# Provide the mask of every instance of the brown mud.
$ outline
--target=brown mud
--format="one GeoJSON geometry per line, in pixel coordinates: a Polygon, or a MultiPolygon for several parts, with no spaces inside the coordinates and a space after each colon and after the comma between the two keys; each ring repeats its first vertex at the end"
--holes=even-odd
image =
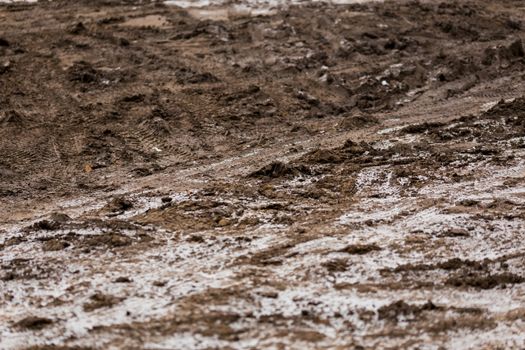
{"type": "Polygon", "coordinates": [[[0,349],[297,349],[314,348],[345,349],[522,349],[525,345],[525,40],[525,9],[520,1],[390,1],[340,5],[313,3],[277,8],[265,14],[232,13],[227,6],[199,10],[183,9],[158,2],[98,0],[0,4],[0,349]]]}

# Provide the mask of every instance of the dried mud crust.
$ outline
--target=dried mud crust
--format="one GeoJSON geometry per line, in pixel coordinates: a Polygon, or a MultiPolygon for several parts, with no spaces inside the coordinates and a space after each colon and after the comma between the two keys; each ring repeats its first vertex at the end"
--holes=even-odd
{"type": "Polygon", "coordinates": [[[525,346],[525,190],[525,120],[523,24],[525,12],[518,1],[397,1],[348,5],[302,4],[255,16],[223,8],[205,10],[228,12],[228,20],[193,17],[197,13],[155,2],[88,1],[0,4],[0,349],[99,349],[316,348],[369,349],[383,348],[520,349],[525,346]]]}

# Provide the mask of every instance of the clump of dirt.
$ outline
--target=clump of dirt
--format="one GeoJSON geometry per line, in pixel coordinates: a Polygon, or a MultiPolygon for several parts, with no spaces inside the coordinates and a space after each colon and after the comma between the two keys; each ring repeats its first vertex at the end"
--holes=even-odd
{"type": "Polygon", "coordinates": [[[425,311],[433,311],[441,309],[430,301],[422,305],[417,305],[409,304],[402,300],[400,300],[384,306],[383,306],[378,309],[378,318],[381,320],[397,321],[400,315],[401,316],[407,317],[411,316],[416,317],[420,314],[425,311]]]}
{"type": "Polygon", "coordinates": [[[442,236],[449,237],[468,237],[470,234],[468,230],[461,228],[450,228],[441,233],[442,236]]]}
{"type": "Polygon", "coordinates": [[[288,177],[293,177],[303,175],[312,175],[311,171],[307,166],[301,165],[294,166],[280,162],[273,162],[250,174],[249,173],[249,177],[271,178],[288,177]]]}
{"type": "Polygon", "coordinates": [[[71,220],[71,217],[70,217],[66,214],[58,212],[56,212],[51,214],[50,219],[52,222],[61,223],[65,223],[71,220]]]}
{"type": "Polygon", "coordinates": [[[29,316],[15,323],[15,327],[23,329],[32,330],[40,330],[53,324],[54,322],[53,320],[48,318],[35,316],[29,316]]]}
{"type": "Polygon", "coordinates": [[[59,222],[55,221],[46,220],[43,220],[36,222],[25,229],[28,231],[37,231],[42,230],[47,231],[51,231],[60,229],[61,226],[59,222]]]}
{"type": "Polygon", "coordinates": [[[46,241],[43,245],[42,249],[44,250],[42,251],[60,251],[64,249],[65,249],[71,245],[70,243],[64,240],[56,239],[51,239],[53,240],[46,241]]]}
{"type": "Polygon", "coordinates": [[[362,255],[367,254],[374,251],[378,251],[382,249],[378,245],[374,244],[351,244],[337,251],[339,252],[346,253],[352,255],[362,255]]]}
{"type": "Polygon", "coordinates": [[[113,281],[116,283],[131,283],[132,281],[132,279],[126,276],[122,276],[117,278],[113,281]]]}
{"type": "Polygon", "coordinates": [[[83,23],[82,22],[78,22],[75,24],[70,26],[67,30],[70,34],[78,35],[87,31],[87,29],[83,23]]]}
{"type": "Polygon", "coordinates": [[[67,71],[69,80],[75,82],[86,84],[94,83],[99,81],[101,74],[89,63],[84,61],[75,62],[67,71]]]}
{"type": "MultiPolygon", "coordinates": [[[[453,258],[448,260],[434,264],[409,264],[401,265],[397,267],[392,270],[393,272],[418,271],[427,271],[436,269],[451,270],[455,270],[463,268],[467,268],[477,270],[484,270],[488,268],[489,260],[481,262],[468,260],[464,260],[459,258],[453,258]]],[[[386,269],[382,271],[391,271],[386,269]]]]}
{"type": "Polygon", "coordinates": [[[87,247],[102,247],[102,246],[111,248],[124,247],[132,244],[133,240],[129,237],[120,233],[113,232],[109,233],[104,233],[97,235],[92,235],[85,238],[82,244],[87,247]]]}
{"type": "Polygon", "coordinates": [[[83,305],[83,311],[90,312],[102,308],[110,308],[119,303],[124,299],[107,294],[97,293],[90,296],[89,301],[83,305]]]}
{"type": "Polygon", "coordinates": [[[341,147],[333,149],[318,149],[306,154],[303,158],[307,163],[328,164],[338,164],[349,161],[356,161],[367,152],[373,152],[373,148],[367,143],[365,141],[358,143],[348,138],[341,147]]]}
{"type": "Polygon", "coordinates": [[[340,163],[344,161],[344,157],[338,152],[333,150],[323,149],[318,149],[308,154],[308,156],[306,159],[309,163],[332,164],[336,164],[340,163]]]}
{"type": "Polygon", "coordinates": [[[200,235],[190,235],[186,240],[186,241],[196,243],[204,243],[206,241],[205,238],[200,235]]]}
{"type": "Polygon", "coordinates": [[[496,118],[504,118],[505,122],[510,125],[516,126],[520,126],[525,127],[525,97],[520,97],[508,102],[501,100],[500,102],[483,114],[483,117],[496,118]]]}
{"type": "Polygon", "coordinates": [[[123,197],[115,197],[102,209],[113,214],[120,214],[134,207],[133,202],[123,197]]]}
{"type": "Polygon", "coordinates": [[[525,56],[525,52],[523,48],[522,40],[518,38],[518,39],[514,40],[508,47],[504,47],[499,50],[499,55],[500,59],[508,60],[519,59],[524,57],[525,56]]]}
{"type": "Polygon", "coordinates": [[[525,278],[521,276],[512,273],[490,274],[482,274],[475,272],[465,272],[451,277],[446,280],[446,284],[456,287],[471,287],[479,289],[492,289],[501,286],[503,287],[507,285],[518,284],[525,282],[525,278]]]}
{"type": "Polygon", "coordinates": [[[304,342],[313,343],[319,342],[326,338],[326,335],[320,332],[316,331],[296,331],[293,335],[293,339],[304,342]]]}
{"type": "Polygon", "coordinates": [[[477,270],[484,270],[488,268],[489,261],[484,261],[482,262],[469,260],[465,260],[458,258],[454,258],[432,265],[405,265],[399,266],[394,269],[395,272],[407,271],[426,270],[440,269],[447,270],[457,270],[461,268],[467,268],[477,270]]]}
{"type": "Polygon", "coordinates": [[[181,68],[176,71],[177,82],[180,84],[194,84],[211,83],[215,83],[220,80],[212,74],[208,72],[200,73],[202,72],[197,72],[189,68],[181,68]]]}
{"type": "Polygon", "coordinates": [[[152,282],[152,285],[158,287],[162,287],[166,286],[168,282],[166,281],[157,281],[159,280],[152,282]]]}
{"type": "Polygon", "coordinates": [[[423,122],[425,123],[418,124],[414,124],[407,126],[400,130],[400,133],[409,134],[415,134],[424,133],[445,126],[446,124],[438,122],[423,122]]]}
{"type": "Polygon", "coordinates": [[[346,117],[339,123],[338,128],[341,130],[345,130],[347,131],[360,129],[377,125],[380,123],[379,119],[371,115],[355,115],[357,116],[346,117]]]}
{"type": "Polygon", "coordinates": [[[347,270],[348,268],[348,260],[346,259],[334,259],[336,260],[332,260],[324,262],[320,265],[325,268],[330,272],[343,272],[347,270]]]}

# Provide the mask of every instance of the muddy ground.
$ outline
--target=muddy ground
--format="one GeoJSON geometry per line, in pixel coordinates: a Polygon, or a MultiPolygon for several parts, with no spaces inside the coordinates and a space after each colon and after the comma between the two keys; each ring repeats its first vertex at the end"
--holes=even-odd
{"type": "Polygon", "coordinates": [[[525,66],[525,8],[522,1],[402,1],[343,5],[305,4],[255,12],[232,10],[232,5],[198,10],[141,1],[83,1],[0,4],[0,349],[523,349],[525,345],[525,66]]]}

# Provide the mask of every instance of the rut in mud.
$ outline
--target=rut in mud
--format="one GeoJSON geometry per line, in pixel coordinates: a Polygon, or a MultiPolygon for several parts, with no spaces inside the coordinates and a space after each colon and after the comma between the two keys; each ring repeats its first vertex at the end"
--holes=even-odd
{"type": "Polygon", "coordinates": [[[2,349],[178,349],[428,348],[519,349],[525,345],[525,89],[524,10],[519,1],[392,1],[340,5],[313,3],[277,8],[264,12],[236,12],[225,6],[203,9],[183,9],[158,2],[110,1],[0,3],[0,344],[2,349]]]}

